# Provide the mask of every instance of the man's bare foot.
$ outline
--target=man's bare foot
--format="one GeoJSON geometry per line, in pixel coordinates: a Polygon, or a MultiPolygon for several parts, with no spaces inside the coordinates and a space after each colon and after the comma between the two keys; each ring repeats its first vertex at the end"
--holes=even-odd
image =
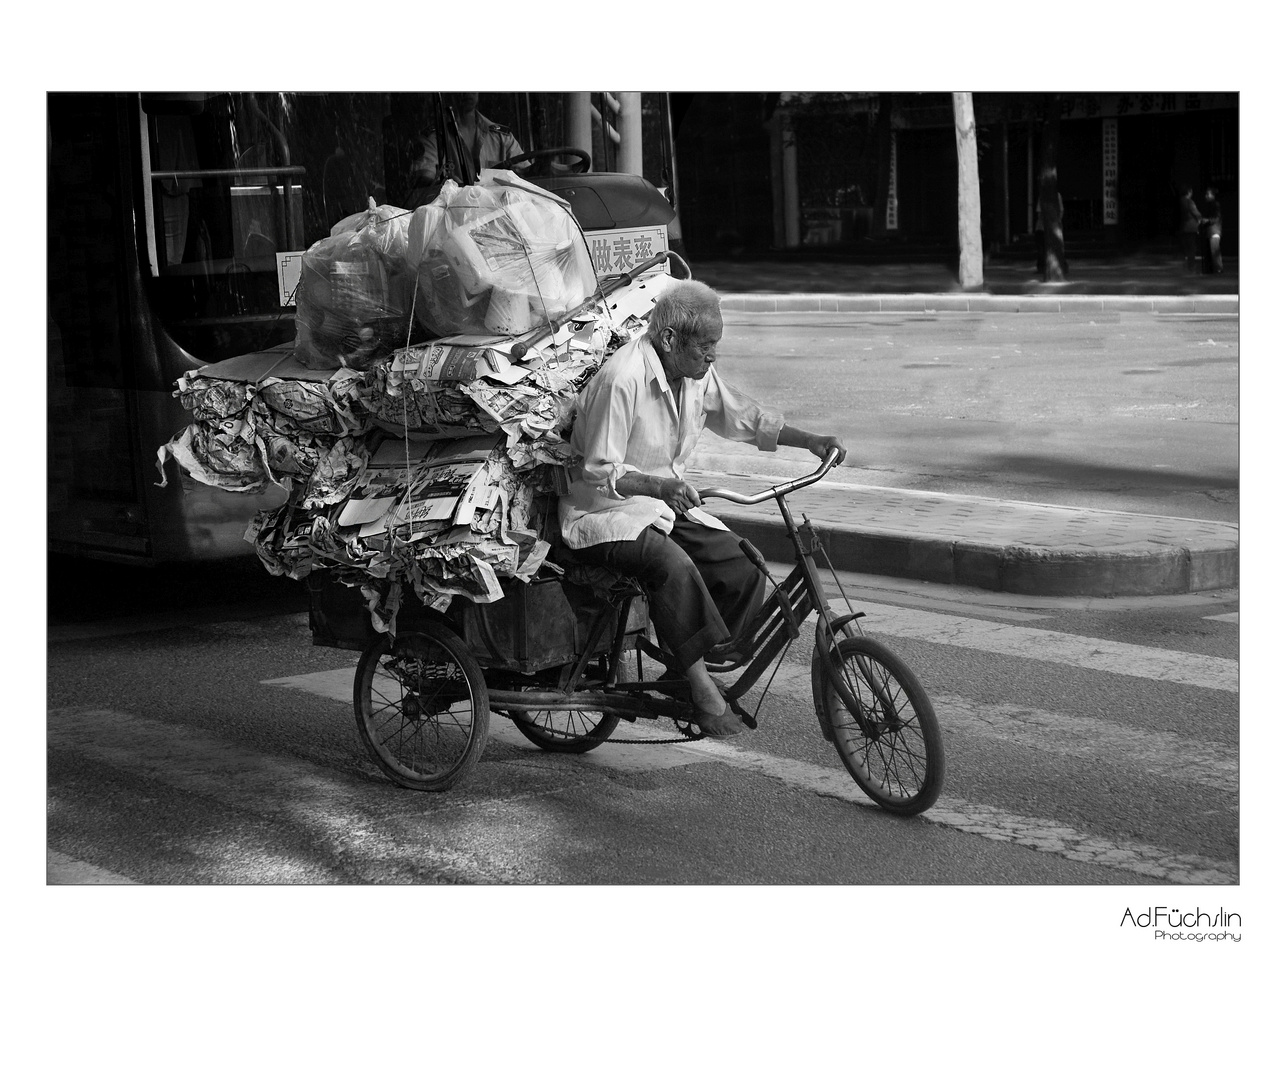
{"type": "Polygon", "coordinates": [[[693,703],[704,713],[716,715],[722,714],[727,706],[721,691],[706,669],[703,661],[698,661],[684,673],[690,685],[690,696],[693,703]]]}
{"type": "Polygon", "coordinates": [[[723,711],[719,714],[702,712],[696,719],[697,726],[706,736],[718,739],[729,738],[743,733],[747,730],[740,719],[730,706],[725,704],[723,711]]]}

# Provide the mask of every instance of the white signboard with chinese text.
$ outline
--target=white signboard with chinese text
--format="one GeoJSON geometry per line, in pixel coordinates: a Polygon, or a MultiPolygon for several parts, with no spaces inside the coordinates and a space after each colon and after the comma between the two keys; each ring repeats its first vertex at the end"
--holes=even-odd
{"type": "Polygon", "coordinates": [[[586,240],[588,244],[595,273],[599,276],[624,273],[667,249],[666,227],[662,225],[586,233],[586,240]]]}

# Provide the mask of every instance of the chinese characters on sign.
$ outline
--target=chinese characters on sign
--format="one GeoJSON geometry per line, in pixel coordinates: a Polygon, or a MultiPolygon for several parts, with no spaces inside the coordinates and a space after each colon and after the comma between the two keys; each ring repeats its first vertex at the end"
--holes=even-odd
{"type": "Polygon", "coordinates": [[[897,176],[897,144],[896,131],[891,131],[890,136],[890,167],[889,190],[886,212],[886,227],[888,231],[896,231],[898,227],[897,176]]]}
{"type": "Polygon", "coordinates": [[[1118,158],[1117,121],[1113,119],[1104,119],[1102,127],[1103,209],[1103,225],[1118,225],[1118,158]]]}
{"type": "Polygon", "coordinates": [[[586,238],[589,244],[591,257],[595,273],[600,276],[623,273],[668,249],[665,226],[647,227],[588,234],[586,238]]]}

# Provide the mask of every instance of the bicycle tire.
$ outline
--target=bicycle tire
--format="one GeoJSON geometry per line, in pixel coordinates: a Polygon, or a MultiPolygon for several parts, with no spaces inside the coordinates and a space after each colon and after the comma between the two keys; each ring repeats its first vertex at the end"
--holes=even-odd
{"type": "Polygon", "coordinates": [[[386,634],[369,644],[360,657],[354,677],[354,708],[359,734],[370,756],[383,773],[403,787],[425,791],[446,791],[462,779],[482,755],[489,735],[489,697],[482,669],[465,644],[451,629],[430,623],[415,631],[401,634],[391,644],[386,634]]]}
{"type": "Polygon", "coordinates": [[[868,637],[860,636],[838,640],[836,650],[841,677],[864,712],[872,733],[868,734],[857,717],[852,716],[822,666],[823,658],[815,648],[813,659],[814,703],[822,724],[830,726],[834,744],[844,766],[863,791],[884,809],[898,816],[915,816],[935,804],[945,780],[945,756],[939,725],[932,705],[915,674],[889,647],[868,637]]]}
{"type": "Polygon", "coordinates": [[[581,709],[541,709],[532,711],[515,709],[507,713],[521,733],[535,745],[548,752],[574,754],[586,753],[600,745],[610,737],[620,720],[619,714],[604,713],[581,709]]]}

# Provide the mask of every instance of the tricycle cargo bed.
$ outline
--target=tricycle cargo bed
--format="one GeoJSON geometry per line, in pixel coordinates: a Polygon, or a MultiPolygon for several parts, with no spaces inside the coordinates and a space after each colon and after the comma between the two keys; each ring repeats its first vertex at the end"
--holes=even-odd
{"type": "MultiPolygon", "coordinates": [[[[490,604],[476,604],[466,599],[457,599],[444,615],[426,608],[413,596],[404,598],[397,616],[398,631],[409,630],[425,620],[446,621],[464,640],[483,667],[531,673],[574,662],[581,654],[594,631],[596,617],[610,607],[587,588],[554,577],[534,579],[530,584],[512,579],[504,583],[505,596],[490,604]]],[[[360,587],[346,585],[324,571],[316,571],[308,577],[310,597],[310,625],[315,645],[361,650],[377,637],[360,587]]],[[[648,626],[647,602],[637,595],[630,601],[626,633],[643,632],[648,626]]],[[[605,653],[611,648],[614,623],[610,618],[600,621],[593,653],[605,653]]]]}

